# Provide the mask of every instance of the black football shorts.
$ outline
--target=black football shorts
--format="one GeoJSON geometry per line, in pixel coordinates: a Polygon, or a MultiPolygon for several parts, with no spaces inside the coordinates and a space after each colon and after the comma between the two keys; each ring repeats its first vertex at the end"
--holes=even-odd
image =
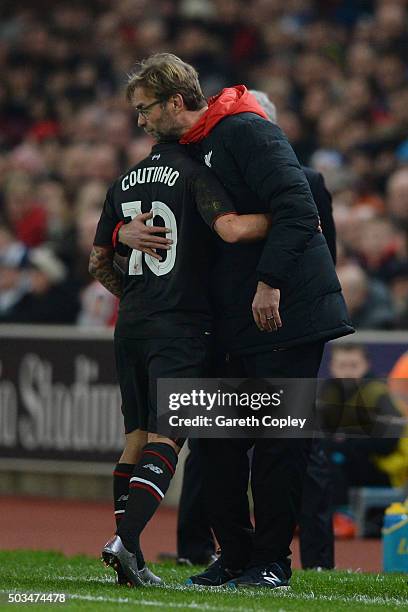
{"type": "Polygon", "coordinates": [[[204,335],[199,337],[141,339],[120,337],[115,336],[115,353],[117,373],[122,397],[122,411],[124,418],[125,432],[129,433],[137,429],[154,433],[157,429],[157,378],[200,378],[209,376],[211,360],[211,336],[204,335]]]}

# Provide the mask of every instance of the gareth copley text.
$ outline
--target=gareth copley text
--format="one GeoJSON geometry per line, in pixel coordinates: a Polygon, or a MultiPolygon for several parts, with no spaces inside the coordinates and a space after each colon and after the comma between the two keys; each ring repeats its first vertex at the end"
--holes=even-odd
{"type": "Polygon", "coordinates": [[[252,428],[263,427],[268,427],[276,429],[293,428],[303,429],[307,419],[305,418],[293,418],[289,415],[282,418],[275,418],[271,415],[264,415],[261,419],[254,415],[250,415],[245,417],[227,417],[224,415],[218,415],[214,418],[208,416],[180,417],[177,415],[170,415],[169,422],[170,427],[189,428],[216,428],[220,427],[225,428],[248,427],[252,428]]]}

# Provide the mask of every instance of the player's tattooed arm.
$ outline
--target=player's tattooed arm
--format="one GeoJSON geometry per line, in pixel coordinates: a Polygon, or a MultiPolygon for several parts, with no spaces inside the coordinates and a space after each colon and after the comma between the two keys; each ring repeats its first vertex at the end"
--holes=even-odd
{"type": "Polygon", "coordinates": [[[112,247],[108,246],[94,246],[92,248],[89,261],[89,273],[105,287],[112,294],[120,298],[123,290],[122,285],[123,285],[122,276],[119,271],[115,269],[113,260],[114,256],[114,251],[112,247]]]}

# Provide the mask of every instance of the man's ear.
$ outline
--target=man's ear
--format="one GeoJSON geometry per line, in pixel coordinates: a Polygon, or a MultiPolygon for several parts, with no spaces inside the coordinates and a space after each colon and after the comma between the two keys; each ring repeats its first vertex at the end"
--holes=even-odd
{"type": "Polygon", "coordinates": [[[174,110],[179,111],[184,110],[185,106],[183,98],[181,94],[178,93],[171,96],[170,101],[174,109],[174,110]]]}

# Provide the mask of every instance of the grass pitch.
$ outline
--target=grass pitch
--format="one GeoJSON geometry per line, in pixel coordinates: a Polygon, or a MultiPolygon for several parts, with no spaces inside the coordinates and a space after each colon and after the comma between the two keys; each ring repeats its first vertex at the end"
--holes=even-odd
{"type": "Polygon", "coordinates": [[[86,611],[132,609],[139,611],[157,612],[202,610],[206,612],[255,612],[262,611],[287,612],[298,611],[329,612],[383,610],[388,612],[408,610],[408,575],[379,575],[334,571],[328,572],[298,571],[292,576],[292,589],[282,592],[265,589],[235,591],[219,588],[215,590],[182,586],[185,579],[199,568],[184,568],[168,564],[152,565],[153,569],[164,579],[165,586],[133,589],[115,586],[113,572],[108,571],[98,559],[82,556],[66,557],[59,553],[27,551],[1,551],[0,556],[0,610],[10,610],[21,607],[37,610],[82,610],[86,611]],[[9,594],[66,594],[66,603],[8,603],[9,594]]]}

